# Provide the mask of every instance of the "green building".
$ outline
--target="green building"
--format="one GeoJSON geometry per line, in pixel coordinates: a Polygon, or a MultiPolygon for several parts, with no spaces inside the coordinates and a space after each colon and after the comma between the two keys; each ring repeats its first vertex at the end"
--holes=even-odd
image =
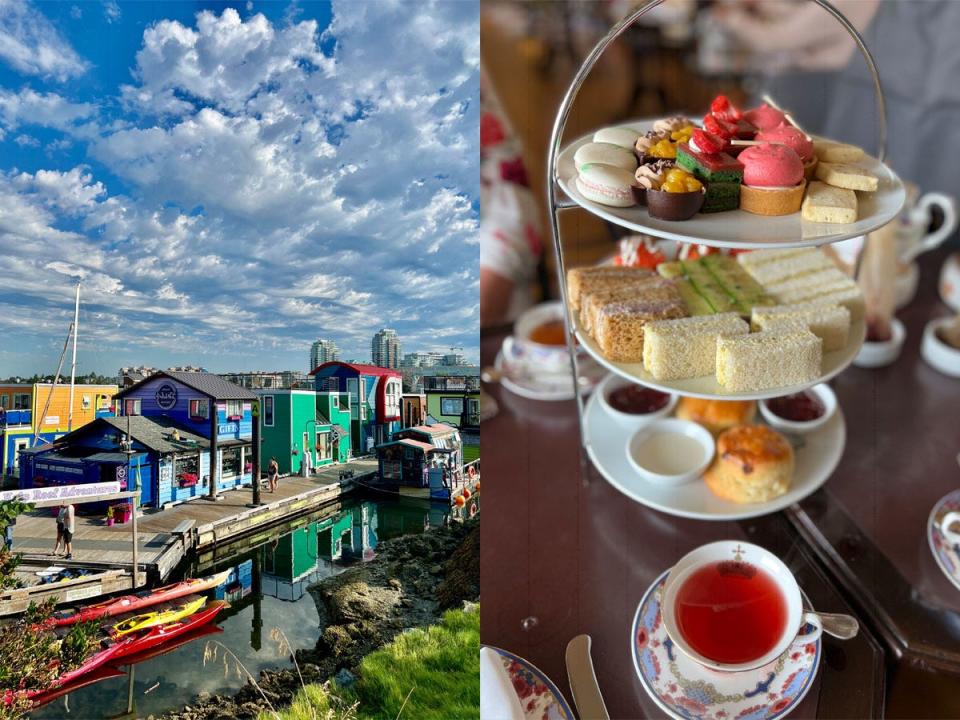
{"type": "Polygon", "coordinates": [[[423,375],[423,392],[426,396],[428,416],[435,422],[443,423],[462,430],[470,430],[479,429],[479,411],[480,393],[479,376],[451,375],[423,375]]]}
{"type": "Polygon", "coordinates": [[[342,411],[339,407],[338,393],[320,393],[324,398],[318,400],[318,393],[312,390],[289,389],[285,390],[261,390],[258,394],[261,400],[261,468],[266,471],[271,458],[276,458],[281,474],[301,475],[305,454],[309,453],[313,468],[344,461],[349,457],[350,449],[349,416],[349,400],[346,411],[342,411]],[[327,412],[332,412],[337,419],[332,422],[327,412]]]}
{"type": "Polygon", "coordinates": [[[340,433],[333,429],[331,437],[339,435],[334,444],[334,462],[345,462],[349,459],[352,447],[350,430],[352,417],[349,393],[329,392],[316,392],[316,412],[330,423],[331,428],[340,428],[340,433]]]}

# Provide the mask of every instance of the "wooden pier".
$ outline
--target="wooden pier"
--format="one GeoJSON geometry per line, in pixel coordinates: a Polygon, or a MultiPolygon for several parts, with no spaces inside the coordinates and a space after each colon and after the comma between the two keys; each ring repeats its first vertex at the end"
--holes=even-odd
{"type": "MultiPolygon", "coordinates": [[[[345,463],[323,467],[312,477],[281,477],[277,491],[272,493],[262,490],[260,507],[247,507],[252,500],[252,488],[245,487],[223,492],[220,500],[212,501],[200,498],[161,510],[144,512],[138,518],[138,554],[141,579],[163,582],[190,551],[205,552],[248,535],[280,534],[289,521],[336,500],[352,489],[355,483],[368,481],[377,471],[377,459],[362,458],[345,463]],[[341,480],[341,474],[351,472],[353,477],[341,480]]],[[[39,585],[0,593],[0,616],[22,611],[30,600],[52,595],[62,589],[67,591],[61,601],[69,602],[128,589],[132,586],[132,541],[129,524],[118,524],[108,527],[103,518],[77,515],[71,561],[51,554],[56,538],[55,512],[46,508],[21,516],[14,528],[13,550],[23,555],[25,565],[40,568],[48,566],[94,568],[102,571],[98,574],[50,585],[39,585]]]]}

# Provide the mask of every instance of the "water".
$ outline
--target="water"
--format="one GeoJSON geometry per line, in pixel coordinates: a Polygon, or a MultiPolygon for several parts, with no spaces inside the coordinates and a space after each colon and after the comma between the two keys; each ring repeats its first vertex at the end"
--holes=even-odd
{"type": "Polygon", "coordinates": [[[314,513],[277,536],[253,547],[245,543],[219,552],[217,558],[203,556],[189,559],[182,570],[195,575],[206,575],[229,568],[234,570],[225,588],[218,589],[216,597],[225,597],[232,605],[214,621],[223,631],[211,633],[133,666],[118,666],[125,675],[110,678],[63,696],[32,713],[32,718],[89,718],[144,717],[186,705],[202,690],[212,694],[232,693],[245,685],[247,677],[232,658],[224,663],[224,645],[231,650],[255,678],[262,669],[291,667],[289,655],[275,639],[281,630],[293,648],[313,648],[322,630],[315,602],[306,589],[312,583],[343,571],[348,565],[374,558],[378,542],[401,535],[419,533],[448,521],[449,508],[420,501],[379,499],[352,499],[314,513]],[[204,663],[205,649],[216,649],[217,657],[204,663]]]}

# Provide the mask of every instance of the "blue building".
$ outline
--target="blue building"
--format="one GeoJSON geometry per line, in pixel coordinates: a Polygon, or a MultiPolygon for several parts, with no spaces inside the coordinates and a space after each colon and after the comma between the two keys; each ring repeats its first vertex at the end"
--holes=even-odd
{"type": "Polygon", "coordinates": [[[334,361],[321,364],[310,373],[314,378],[315,388],[318,393],[332,392],[349,394],[351,415],[351,444],[355,455],[372,453],[377,445],[387,442],[400,427],[401,414],[400,407],[402,392],[402,376],[398,371],[377,366],[334,361]]]}
{"type": "Polygon", "coordinates": [[[117,404],[122,416],[114,418],[101,418],[44,446],[21,451],[20,487],[28,487],[121,479],[121,485],[140,488],[140,504],[158,507],[209,493],[212,467],[213,486],[217,492],[252,483],[252,402],[256,397],[252,392],[210,373],[169,371],[156,374],[124,390],[117,395],[117,404]]]}

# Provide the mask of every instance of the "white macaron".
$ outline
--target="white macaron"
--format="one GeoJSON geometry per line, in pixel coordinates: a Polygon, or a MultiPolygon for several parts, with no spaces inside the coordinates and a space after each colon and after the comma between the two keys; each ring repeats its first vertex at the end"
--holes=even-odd
{"type": "Polygon", "coordinates": [[[593,137],[594,143],[607,143],[616,145],[632,151],[636,142],[640,135],[637,131],[623,127],[611,127],[596,131],[593,137]]]}
{"type": "Polygon", "coordinates": [[[585,164],[580,169],[576,182],[577,188],[581,195],[588,200],[611,207],[629,207],[635,205],[636,201],[633,191],[633,173],[622,168],[601,164],[585,164]]]}
{"type": "Polygon", "coordinates": [[[574,156],[574,164],[578,169],[584,165],[593,163],[614,166],[632,172],[637,169],[638,163],[636,156],[633,151],[611,143],[589,142],[578,148],[574,156]]]}

